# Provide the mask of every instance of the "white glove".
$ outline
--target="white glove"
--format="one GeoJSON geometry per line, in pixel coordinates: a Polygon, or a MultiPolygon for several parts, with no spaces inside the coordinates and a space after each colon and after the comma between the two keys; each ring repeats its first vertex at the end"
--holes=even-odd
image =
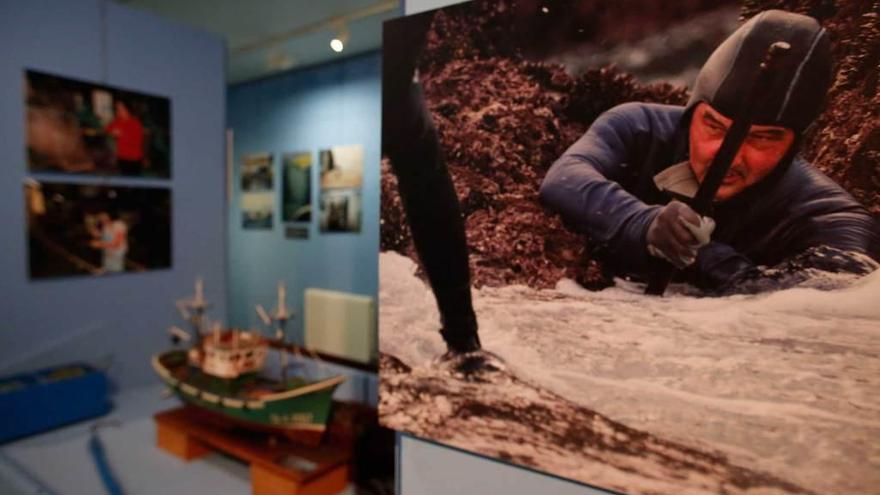
{"type": "Polygon", "coordinates": [[[699,248],[709,243],[715,227],[715,221],[708,217],[701,217],[683,202],[673,201],[665,206],[649,227],[647,235],[647,250],[653,256],[667,260],[678,268],[684,268],[694,263],[699,248]]]}

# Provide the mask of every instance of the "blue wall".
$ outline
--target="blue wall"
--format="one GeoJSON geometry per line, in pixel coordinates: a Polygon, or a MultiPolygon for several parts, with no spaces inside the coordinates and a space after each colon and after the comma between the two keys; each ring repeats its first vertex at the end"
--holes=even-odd
{"type": "Polygon", "coordinates": [[[274,306],[277,281],[284,280],[288,289],[288,304],[297,311],[291,334],[300,343],[302,335],[303,289],[314,287],[361,294],[376,298],[378,283],[377,258],[378,254],[380,123],[381,117],[380,54],[372,53],[229,88],[228,122],[234,133],[234,192],[229,211],[229,307],[231,324],[246,327],[260,325],[253,305],[274,306]],[[360,233],[321,233],[319,227],[319,175],[318,150],[334,146],[360,144],[364,150],[362,229],[360,233]],[[239,168],[242,155],[265,151],[274,153],[276,203],[272,230],[244,230],[241,225],[239,168]],[[312,154],[312,220],[308,225],[309,239],[287,239],[284,234],[285,224],[281,222],[281,153],[305,151],[312,154]]]}
{"type": "MultiPolygon", "coordinates": [[[[296,313],[288,333],[294,342],[303,343],[303,290],[312,287],[361,294],[377,299],[378,284],[380,118],[381,113],[380,54],[370,53],[249,83],[230,87],[228,102],[228,124],[234,134],[233,194],[229,209],[228,222],[229,283],[228,287],[229,323],[241,327],[263,328],[254,309],[258,303],[270,310],[275,306],[277,282],[284,281],[287,288],[287,303],[296,313]],[[357,233],[321,233],[319,227],[319,173],[318,150],[336,146],[363,145],[364,158],[361,231],[357,233]],[[276,199],[271,230],[246,230],[241,227],[240,193],[240,165],[242,156],[258,152],[273,152],[276,199]],[[308,152],[312,154],[312,221],[307,224],[285,224],[281,222],[281,155],[287,152],[308,152]],[[309,232],[309,239],[287,239],[284,232],[287,225],[305,226],[309,232]]],[[[376,375],[331,365],[332,372],[347,374],[348,379],[337,392],[336,398],[374,403],[378,400],[376,375]]]]}
{"type": "Polygon", "coordinates": [[[0,373],[81,359],[97,362],[106,356],[114,357],[110,375],[123,387],[157,382],[149,365],[150,355],[167,347],[166,326],[179,321],[173,306],[174,300],[190,293],[196,275],[205,277],[207,297],[216,302],[214,317],[225,318],[225,212],[224,183],[225,53],[223,41],[215,36],[194,31],[105,0],[45,0],[17,1],[1,0],[0,5],[0,211],[3,217],[0,247],[0,373]],[[172,269],[104,277],[80,277],[31,281],[27,275],[28,251],[22,183],[29,176],[26,165],[23,88],[24,68],[170,97],[172,108],[172,180],[141,180],[32,174],[35,179],[87,183],[166,187],[172,190],[172,269]]]}

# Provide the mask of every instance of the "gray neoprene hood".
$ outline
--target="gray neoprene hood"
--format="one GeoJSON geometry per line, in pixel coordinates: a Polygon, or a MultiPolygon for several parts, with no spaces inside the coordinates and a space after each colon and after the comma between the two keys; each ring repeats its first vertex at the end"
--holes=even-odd
{"type": "Polygon", "coordinates": [[[790,51],[781,62],[774,80],[767,88],[770,93],[761,108],[756,109],[754,124],[777,125],[789,128],[799,135],[821,112],[831,79],[831,57],[829,36],[816,20],[807,16],[779,10],[769,10],[756,15],[740,27],[715,50],[700,71],[688,106],[689,110],[700,101],[704,101],[723,114],[732,118],[739,106],[743,104],[750,86],[769,47],[773,42],[784,41],[791,45],[790,51]]]}

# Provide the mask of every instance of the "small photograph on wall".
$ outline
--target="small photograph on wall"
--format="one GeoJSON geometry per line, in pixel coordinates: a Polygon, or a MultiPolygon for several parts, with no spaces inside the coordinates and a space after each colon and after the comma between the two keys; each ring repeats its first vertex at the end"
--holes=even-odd
{"type": "Polygon", "coordinates": [[[311,218],[311,182],[312,154],[307,152],[299,153],[286,153],[282,155],[283,186],[282,191],[282,221],[287,222],[309,222],[311,218]]]}
{"type": "Polygon", "coordinates": [[[242,216],[242,228],[247,229],[254,229],[258,230],[271,229],[273,225],[273,221],[275,201],[273,155],[267,152],[247,154],[242,158],[240,171],[241,185],[240,207],[242,216]]]}
{"type": "Polygon", "coordinates": [[[26,204],[29,247],[29,274],[32,279],[38,279],[82,275],[108,275],[126,272],[140,272],[171,267],[171,196],[169,188],[141,188],[28,181],[24,187],[26,204]]]}
{"type": "Polygon", "coordinates": [[[320,226],[322,232],[361,232],[361,189],[329,189],[321,192],[321,219],[320,226]]]}
{"type": "Polygon", "coordinates": [[[254,229],[259,230],[272,229],[273,225],[273,217],[275,201],[275,196],[274,192],[250,192],[241,194],[242,227],[245,229],[254,229]]]}
{"type": "Polygon", "coordinates": [[[319,154],[321,168],[320,225],[322,232],[359,232],[361,227],[362,210],[361,201],[361,190],[363,179],[363,163],[364,157],[362,145],[351,145],[349,146],[339,146],[326,150],[321,150],[319,154]]]}
{"type": "Polygon", "coordinates": [[[379,271],[380,421],[385,427],[596,487],[629,494],[747,494],[870,493],[880,484],[880,340],[880,222],[878,70],[874,54],[880,22],[871,3],[853,0],[639,1],[565,1],[479,0],[384,23],[381,207],[379,271]]]}
{"type": "Polygon", "coordinates": [[[171,104],[168,98],[27,70],[25,76],[27,158],[29,171],[159,178],[171,178],[171,104]]]}
{"type": "Polygon", "coordinates": [[[246,155],[241,159],[241,188],[243,192],[253,192],[272,191],[274,175],[273,154],[265,152],[246,155]]]}

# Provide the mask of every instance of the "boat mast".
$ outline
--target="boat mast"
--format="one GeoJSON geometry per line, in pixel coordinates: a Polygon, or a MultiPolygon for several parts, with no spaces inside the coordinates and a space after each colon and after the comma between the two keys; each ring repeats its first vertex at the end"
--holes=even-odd
{"type": "Polygon", "coordinates": [[[261,305],[256,305],[256,311],[260,317],[267,326],[272,326],[272,320],[278,323],[275,329],[275,340],[282,345],[278,347],[280,360],[282,383],[286,384],[287,380],[288,357],[286,347],[286,328],[288,321],[293,318],[293,314],[286,306],[286,290],[283,282],[279,282],[277,292],[277,306],[274,314],[270,317],[266,312],[261,305]]]}
{"type": "Polygon", "coordinates": [[[205,316],[206,310],[210,307],[210,303],[204,298],[203,282],[200,276],[195,281],[195,295],[190,299],[177,300],[176,306],[183,318],[188,321],[192,334],[195,348],[201,349],[202,344],[203,328],[205,321],[205,316]]]}

